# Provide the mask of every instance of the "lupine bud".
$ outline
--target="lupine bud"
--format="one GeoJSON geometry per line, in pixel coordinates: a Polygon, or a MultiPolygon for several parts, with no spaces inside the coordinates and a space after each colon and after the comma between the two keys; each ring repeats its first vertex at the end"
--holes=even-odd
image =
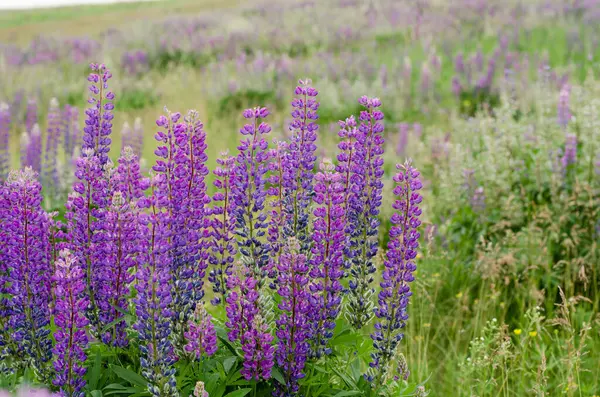
{"type": "Polygon", "coordinates": [[[52,383],[60,389],[62,396],[85,396],[84,387],[86,383],[84,378],[86,371],[85,362],[87,357],[85,351],[88,345],[88,336],[86,332],[88,321],[84,314],[83,314],[88,306],[86,290],[85,275],[77,257],[71,254],[70,250],[61,250],[56,265],[56,272],[54,276],[56,302],[54,318],[56,329],[54,336],[56,343],[53,350],[54,358],[54,367],[56,375],[52,383]]]}
{"type": "Polygon", "coordinates": [[[408,162],[403,165],[397,165],[398,172],[393,178],[396,185],[393,192],[398,198],[392,206],[396,211],[391,218],[392,227],[389,233],[390,238],[386,255],[385,267],[380,284],[381,288],[378,298],[378,306],[375,311],[378,321],[375,325],[375,329],[371,336],[375,350],[372,355],[371,368],[365,378],[377,388],[383,385],[391,361],[403,336],[402,330],[405,326],[408,317],[407,308],[411,294],[409,283],[414,280],[413,272],[417,269],[414,261],[417,255],[418,241],[420,234],[417,230],[421,223],[419,219],[421,212],[419,206],[423,197],[418,193],[422,186],[418,171],[408,162]]]}

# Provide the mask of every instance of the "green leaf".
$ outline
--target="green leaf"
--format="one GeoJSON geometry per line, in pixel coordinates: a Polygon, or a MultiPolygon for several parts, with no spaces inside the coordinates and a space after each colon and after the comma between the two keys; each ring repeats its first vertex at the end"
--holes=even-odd
{"type": "Polygon", "coordinates": [[[110,369],[120,378],[127,381],[133,385],[139,386],[145,388],[147,387],[148,381],[143,377],[137,373],[128,369],[118,366],[114,365],[110,365],[110,369]]]}
{"type": "Polygon", "coordinates": [[[282,374],[278,368],[273,368],[271,373],[272,377],[273,378],[281,384],[284,385],[286,384],[285,380],[282,374]]]}
{"type": "Polygon", "coordinates": [[[355,390],[353,391],[341,391],[338,393],[333,396],[335,397],[343,397],[360,395],[364,392],[356,390],[355,390]]]}
{"type": "Polygon", "coordinates": [[[117,395],[125,395],[130,396],[134,394],[139,392],[139,389],[136,387],[126,387],[122,385],[114,383],[107,386],[103,389],[108,390],[110,390],[102,395],[106,396],[117,395]]]}
{"type": "Polygon", "coordinates": [[[249,392],[253,390],[250,388],[243,388],[245,389],[240,389],[229,393],[224,397],[242,397],[249,393],[249,392]]]}
{"type": "Polygon", "coordinates": [[[237,361],[237,357],[228,357],[223,361],[223,365],[226,372],[227,373],[229,373],[231,369],[236,362],[237,361]]]}
{"type": "Polygon", "coordinates": [[[90,395],[93,397],[103,397],[102,391],[98,390],[94,390],[90,392],[90,395]]]}
{"type": "Polygon", "coordinates": [[[102,359],[100,350],[97,350],[96,353],[95,357],[94,364],[90,373],[90,377],[88,385],[89,389],[96,391],[101,374],[101,365],[102,359]]]}

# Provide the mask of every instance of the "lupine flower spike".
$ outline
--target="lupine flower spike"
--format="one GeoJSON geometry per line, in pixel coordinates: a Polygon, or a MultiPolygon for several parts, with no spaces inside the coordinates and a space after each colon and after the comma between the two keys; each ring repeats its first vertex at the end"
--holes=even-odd
{"type": "MultiPolygon", "coordinates": [[[[360,123],[356,137],[356,143],[351,168],[354,175],[348,199],[347,226],[347,233],[349,237],[349,244],[346,253],[350,267],[348,310],[347,317],[353,327],[359,329],[366,325],[372,317],[370,298],[375,291],[372,287],[373,275],[376,269],[372,259],[377,255],[378,245],[378,231],[380,222],[378,217],[382,200],[383,152],[383,120],[384,114],[377,109],[381,106],[381,101],[377,98],[360,97],[359,103],[366,109],[360,113],[360,123]]],[[[354,129],[352,124],[347,128],[354,129]]]]}
{"type": "Polygon", "coordinates": [[[422,187],[418,171],[408,162],[403,165],[397,165],[398,172],[393,179],[396,184],[393,192],[398,197],[392,206],[396,212],[392,216],[391,220],[392,226],[389,233],[390,238],[386,255],[385,267],[380,284],[381,288],[378,298],[378,306],[374,312],[378,320],[375,325],[375,329],[371,336],[373,340],[374,351],[366,379],[373,384],[375,388],[382,386],[392,370],[390,366],[399,344],[403,337],[402,331],[408,318],[407,308],[411,294],[409,283],[414,280],[413,273],[416,269],[415,259],[417,255],[419,232],[421,210],[418,205],[423,201],[419,191],[422,187]]]}
{"type": "Polygon", "coordinates": [[[83,314],[88,305],[86,293],[85,274],[78,262],[78,258],[65,249],[60,252],[56,265],[56,272],[54,278],[55,283],[56,307],[54,319],[57,330],[53,333],[56,341],[53,351],[55,357],[54,366],[56,373],[53,384],[59,388],[63,396],[85,396],[84,387],[86,383],[84,377],[86,370],[85,366],[86,356],[85,350],[88,345],[88,336],[86,332],[88,321],[83,314]]]}

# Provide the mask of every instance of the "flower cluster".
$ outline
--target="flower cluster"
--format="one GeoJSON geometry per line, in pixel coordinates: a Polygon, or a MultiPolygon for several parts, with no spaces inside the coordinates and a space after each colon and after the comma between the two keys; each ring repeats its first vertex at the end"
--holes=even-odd
{"type": "Polygon", "coordinates": [[[217,348],[217,338],[215,329],[211,321],[212,317],[207,313],[206,309],[202,303],[198,303],[194,312],[193,318],[189,320],[189,331],[184,334],[188,342],[185,347],[185,352],[192,353],[196,360],[200,360],[203,355],[210,356],[216,352],[217,348]]]}
{"type": "Polygon", "coordinates": [[[44,185],[51,190],[50,197],[56,197],[58,192],[60,181],[57,165],[58,151],[62,133],[62,116],[57,98],[53,98],[50,103],[47,118],[47,123],[44,161],[42,173],[42,180],[44,185]]]}
{"type": "Polygon", "coordinates": [[[280,396],[291,396],[299,390],[298,380],[304,377],[303,369],[310,352],[310,339],[312,335],[311,316],[314,310],[311,304],[312,295],[309,289],[309,264],[305,255],[300,252],[300,243],[292,237],[284,247],[278,266],[278,293],[282,299],[278,306],[281,312],[280,316],[276,321],[278,342],[276,354],[277,363],[282,369],[285,381],[285,385],[279,385],[275,395],[280,396]]]}
{"type": "MultiPolygon", "coordinates": [[[[356,135],[356,141],[352,155],[352,163],[347,163],[343,166],[346,171],[346,181],[350,180],[351,186],[346,192],[347,212],[347,231],[349,242],[346,252],[350,269],[348,312],[348,318],[353,327],[360,329],[372,319],[370,298],[374,291],[371,285],[373,281],[373,274],[376,270],[373,260],[377,253],[378,247],[378,231],[380,222],[378,217],[382,200],[383,152],[383,113],[377,109],[381,106],[381,101],[376,98],[361,97],[359,102],[366,110],[360,112],[360,124],[356,132],[354,120],[350,120],[342,125],[342,130],[347,130],[341,135],[356,135]],[[349,177],[348,173],[354,174],[349,177]]],[[[343,146],[348,152],[352,144],[350,140],[343,146]]]]}
{"type": "MultiPolygon", "coordinates": [[[[108,91],[108,80],[112,77],[112,73],[108,70],[104,64],[91,64],[92,73],[87,77],[90,83],[89,90],[92,94],[88,101],[92,106],[86,110],[86,116],[83,139],[83,149],[93,149],[93,155],[99,157],[101,165],[104,166],[108,160],[108,153],[110,149],[111,140],[110,135],[112,131],[112,121],[114,117],[112,113],[114,106],[113,101],[115,97],[111,91],[108,91]]],[[[88,156],[82,151],[84,157],[88,156]]]]}
{"type": "Polygon", "coordinates": [[[47,362],[51,359],[50,320],[50,263],[48,255],[48,220],[46,214],[41,207],[42,197],[42,186],[37,180],[37,176],[30,167],[23,170],[11,172],[6,182],[5,197],[1,210],[5,237],[3,244],[3,259],[9,266],[3,288],[8,297],[6,308],[8,316],[8,327],[16,344],[17,354],[25,361],[25,365],[32,367],[44,381],[48,379],[47,362]]]}
{"type": "Polygon", "coordinates": [[[399,198],[394,202],[393,207],[396,211],[391,218],[392,226],[389,233],[390,237],[381,284],[381,290],[378,297],[378,306],[375,311],[378,321],[375,325],[375,330],[371,336],[373,340],[374,351],[370,365],[371,369],[366,378],[377,387],[381,386],[388,370],[389,362],[393,358],[399,343],[403,337],[402,331],[408,318],[407,307],[411,294],[409,285],[414,279],[413,273],[416,269],[415,261],[420,234],[417,230],[421,223],[419,219],[421,212],[419,205],[423,201],[419,191],[422,187],[418,172],[408,161],[404,164],[397,166],[398,172],[393,178],[396,185],[393,193],[399,198]]]}
{"type": "Polygon", "coordinates": [[[87,318],[82,314],[88,306],[86,291],[85,274],[76,257],[67,249],[61,251],[56,262],[56,271],[54,275],[56,303],[54,320],[56,327],[54,334],[56,343],[52,351],[55,357],[54,368],[57,374],[53,381],[54,385],[60,388],[61,394],[67,396],[85,396],[84,389],[85,383],[84,376],[86,372],[85,363],[87,356],[85,351],[89,341],[86,329],[88,322],[87,318]]]}
{"type": "Polygon", "coordinates": [[[294,237],[298,239],[305,252],[308,247],[308,233],[311,198],[313,187],[313,174],[316,158],[315,154],[318,126],[316,122],[318,115],[319,102],[315,99],[318,94],[317,90],[311,87],[311,80],[300,81],[294,92],[297,97],[292,102],[293,109],[292,114],[293,120],[289,126],[292,135],[287,147],[287,152],[283,159],[283,196],[285,216],[285,224],[283,233],[287,237],[294,237]]]}

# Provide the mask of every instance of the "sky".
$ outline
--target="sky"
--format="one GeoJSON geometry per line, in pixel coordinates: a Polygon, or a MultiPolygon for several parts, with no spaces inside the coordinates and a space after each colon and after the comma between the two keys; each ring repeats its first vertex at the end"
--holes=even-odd
{"type": "Polygon", "coordinates": [[[136,1],[134,0],[0,0],[0,9],[26,9],[48,7],[52,7],[72,5],[99,4],[111,3],[127,1],[136,1]]]}

